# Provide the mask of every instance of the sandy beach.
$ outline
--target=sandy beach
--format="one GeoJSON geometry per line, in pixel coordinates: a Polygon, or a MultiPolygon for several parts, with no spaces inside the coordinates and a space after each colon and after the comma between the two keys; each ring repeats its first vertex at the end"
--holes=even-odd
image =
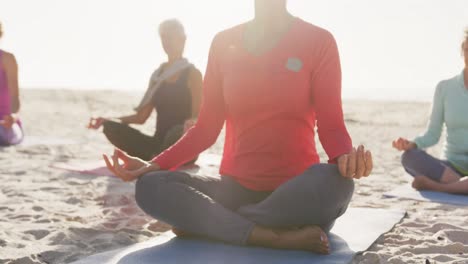
{"type": "MultiPolygon", "coordinates": [[[[101,133],[87,130],[85,126],[90,115],[115,116],[129,113],[138,102],[139,93],[134,95],[122,92],[47,90],[24,90],[22,96],[22,117],[27,135],[60,137],[75,140],[77,144],[57,146],[21,146],[0,148],[0,263],[68,263],[93,254],[121,247],[146,240],[168,230],[168,226],[145,215],[136,205],[133,196],[135,184],[123,182],[115,178],[87,176],[51,168],[51,163],[58,162],[99,160],[102,153],[111,153],[112,147],[101,133]]],[[[424,131],[429,113],[430,103],[351,101],[344,101],[344,107],[346,122],[355,145],[363,143],[373,151],[375,168],[371,177],[356,182],[356,191],[350,206],[357,207],[402,209],[407,211],[407,216],[390,232],[381,236],[368,251],[356,256],[353,263],[468,263],[468,208],[456,206],[383,197],[382,194],[411,181],[400,166],[399,153],[391,148],[391,141],[398,136],[411,138],[424,131]]],[[[208,152],[221,154],[223,134],[208,152]]],[[[154,126],[154,115],[141,129],[151,134],[154,126]]],[[[440,144],[429,152],[438,155],[442,149],[440,144]]],[[[324,151],[320,150],[322,161],[327,161],[324,151]]]]}

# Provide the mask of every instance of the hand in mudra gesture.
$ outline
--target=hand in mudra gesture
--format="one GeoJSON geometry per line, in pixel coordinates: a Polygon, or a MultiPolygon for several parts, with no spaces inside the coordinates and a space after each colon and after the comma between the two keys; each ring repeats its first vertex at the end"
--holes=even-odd
{"type": "Polygon", "coordinates": [[[350,153],[342,155],[337,159],[339,170],[342,176],[353,179],[359,179],[363,177],[367,177],[371,174],[373,167],[373,161],[371,152],[368,150],[366,151],[364,146],[360,145],[356,151],[355,147],[350,153]]]}
{"type": "Polygon", "coordinates": [[[138,179],[141,176],[147,173],[152,171],[156,171],[160,169],[158,165],[153,163],[142,160],[136,157],[132,157],[123,151],[119,149],[115,149],[113,154],[110,158],[104,153],[103,156],[105,162],[108,169],[121,179],[128,182],[138,179]],[[122,161],[122,164],[119,162],[122,161]]]}

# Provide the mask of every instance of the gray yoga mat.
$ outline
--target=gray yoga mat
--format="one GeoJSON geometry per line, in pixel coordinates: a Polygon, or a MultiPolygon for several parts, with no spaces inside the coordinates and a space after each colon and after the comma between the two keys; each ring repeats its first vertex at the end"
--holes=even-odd
{"type": "Polygon", "coordinates": [[[342,217],[338,219],[330,235],[330,239],[332,251],[330,255],[324,256],[302,251],[290,251],[248,247],[242,247],[201,240],[175,238],[171,232],[167,232],[148,241],[124,248],[91,256],[73,263],[76,264],[151,264],[155,263],[174,264],[182,263],[187,264],[213,264],[217,263],[232,264],[285,264],[297,264],[314,263],[318,264],[349,263],[357,253],[367,250],[379,236],[388,231],[405,216],[405,212],[401,211],[364,208],[350,208],[342,217]]]}
{"type": "Polygon", "coordinates": [[[418,191],[414,189],[409,185],[405,185],[400,187],[399,187],[392,191],[384,194],[385,197],[396,197],[428,202],[433,202],[445,204],[468,206],[468,195],[457,195],[445,193],[429,191],[418,191]]]}

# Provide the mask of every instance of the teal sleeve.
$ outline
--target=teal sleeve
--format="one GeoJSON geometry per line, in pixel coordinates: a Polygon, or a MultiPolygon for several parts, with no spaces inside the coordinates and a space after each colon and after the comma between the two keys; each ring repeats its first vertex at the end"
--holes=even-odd
{"type": "Polygon", "coordinates": [[[431,117],[425,134],[414,139],[414,143],[420,148],[423,149],[428,148],[435,145],[439,142],[442,132],[444,121],[444,96],[443,91],[440,82],[436,89],[434,96],[431,117]]]}

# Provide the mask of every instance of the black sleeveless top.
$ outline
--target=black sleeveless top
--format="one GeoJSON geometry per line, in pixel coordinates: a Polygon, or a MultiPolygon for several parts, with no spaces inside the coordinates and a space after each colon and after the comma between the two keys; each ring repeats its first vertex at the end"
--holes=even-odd
{"type": "Polygon", "coordinates": [[[161,85],[155,93],[153,99],[153,103],[157,112],[156,131],[154,136],[163,139],[169,130],[175,126],[184,124],[185,120],[191,118],[192,114],[192,96],[190,88],[188,86],[188,80],[190,73],[194,66],[192,65],[183,70],[176,81],[172,83],[164,82],[161,85]]]}

